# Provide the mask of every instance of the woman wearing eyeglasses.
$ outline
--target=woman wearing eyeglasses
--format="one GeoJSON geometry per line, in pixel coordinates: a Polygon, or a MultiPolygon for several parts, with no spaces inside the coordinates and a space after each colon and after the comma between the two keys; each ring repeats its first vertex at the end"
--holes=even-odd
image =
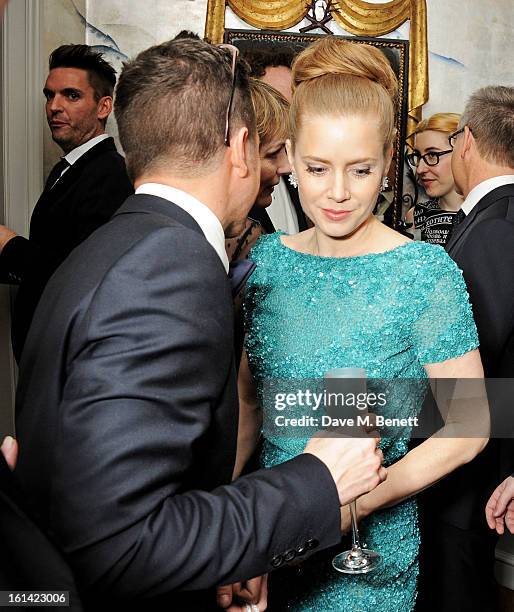
{"type": "Polygon", "coordinates": [[[462,205],[463,199],[456,191],[451,168],[452,149],[448,140],[449,136],[457,130],[460,116],[454,113],[437,113],[419,123],[414,132],[415,136],[415,150],[407,156],[408,162],[416,173],[419,182],[430,199],[425,202],[418,203],[407,212],[406,221],[414,224],[414,229],[420,230],[422,240],[435,244],[445,245],[450,233],[455,215],[462,205]]]}

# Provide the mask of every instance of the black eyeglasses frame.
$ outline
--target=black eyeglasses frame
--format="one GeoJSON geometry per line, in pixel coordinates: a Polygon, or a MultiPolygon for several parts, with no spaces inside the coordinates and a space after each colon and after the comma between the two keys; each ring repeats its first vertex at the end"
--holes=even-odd
{"type": "Polygon", "coordinates": [[[432,151],[423,155],[421,155],[419,151],[415,150],[413,152],[406,155],[406,159],[408,163],[412,168],[416,168],[422,159],[426,165],[430,167],[433,167],[438,165],[440,161],[440,157],[453,152],[453,148],[449,150],[441,151],[432,151]],[[434,155],[437,157],[437,161],[434,163],[430,163],[426,158],[430,155],[434,155]],[[414,159],[418,158],[418,161],[414,163],[414,159]]]}
{"type": "Polygon", "coordinates": [[[463,126],[463,127],[449,135],[448,140],[448,142],[452,150],[454,149],[454,142],[456,137],[460,134],[464,132],[466,126],[463,126]]]}

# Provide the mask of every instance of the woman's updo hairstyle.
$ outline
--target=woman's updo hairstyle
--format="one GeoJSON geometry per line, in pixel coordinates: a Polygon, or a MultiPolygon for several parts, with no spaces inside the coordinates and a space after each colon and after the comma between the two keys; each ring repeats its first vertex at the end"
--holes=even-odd
{"type": "Polygon", "coordinates": [[[290,114],[290,135],[293,147],[304,116],[309,115],[317,116],[330,115],[371,115],[379,117],[385,150],[392,145],[395,134],[395,107],[398,91],[397,78],[386,56],[377,48],[370,45],[346,41],[342,39],[328,36],[314,42],[298,55],[292,66],[293,98],[290,114]]]}

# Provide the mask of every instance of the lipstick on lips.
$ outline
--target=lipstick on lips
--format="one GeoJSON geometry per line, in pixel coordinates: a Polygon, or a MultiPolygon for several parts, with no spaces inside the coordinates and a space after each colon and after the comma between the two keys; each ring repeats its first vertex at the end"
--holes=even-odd
{"type": "Polygon", "coordinates": [[[348,217],[352,211],[343,210],[323,209],[322,209],[325,216],[329,219],[333,221],[340,221],[348,217]]]}

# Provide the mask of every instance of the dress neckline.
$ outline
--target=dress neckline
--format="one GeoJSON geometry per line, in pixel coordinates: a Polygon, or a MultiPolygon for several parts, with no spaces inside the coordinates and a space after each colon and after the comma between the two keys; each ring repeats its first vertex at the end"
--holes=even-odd
{"type": "Polygon", "coordinates": [[[282,242],[282,236],[287,234],[282,231],[276,232],[277,240],[282,248],[293,253],[310,258],[316,258],[317,260],[336,261],[341,261],[365,259],[381,256],[386,256],[390,254],[395,253],[408,246],[416,244],[416,241],[408,241],[389,250],[375,253],[369,253],[360,255],[348,256],[343,256],[339,257],[335,256],[326,256],[307,253],[293,249],[282,242]]]}

